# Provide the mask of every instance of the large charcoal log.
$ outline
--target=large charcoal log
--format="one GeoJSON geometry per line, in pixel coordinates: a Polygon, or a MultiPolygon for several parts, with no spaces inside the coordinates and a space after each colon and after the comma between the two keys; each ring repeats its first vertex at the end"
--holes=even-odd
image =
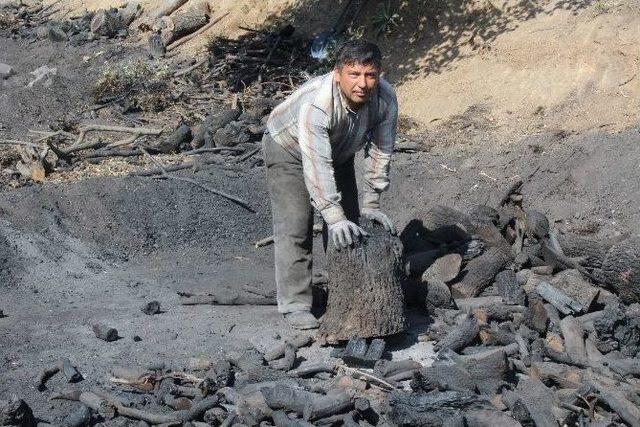
{"type": "Polygon", "coordinates": [[[636,302],[640,302],[640,237],[634,237],[625,240],[611,247],[606,256],[603,262],[601,271],[596,275],[597,279],[602,281],[609,286],[613,287],[624,302],[628,304],[636,302]]]}
{"type": "Polygon", "coordinates": [[[440,393],[413,393],[395,392],[391,393],[388,403],[390,409],[387,415],[394,424],[404,426],[428,426],[461,425],[462,418],[465,411],[476,409],[491,409],[491,404],[482,397],[471,392],[453,391],[447,391],[440,393]]]}
{"type": "Polygon", "coordinates": [[[434,345],[434,350],[439,352],[446,349],[454,351],[461,350],[475,340],[479,332],[479,325],[477,320],[473,316],[469,316],[464,319],[454,327],[440,340],[434,345]]]}
{"type": "Polygon", "coordinates": [[[498,273],[503,270],[512,259],[508,252],[501,248],[495,247],[490,247],[483,254],[471,260],[462,271],[462,279],[458,282],[452,285],[451,290],[454,298],[467,298],[476,296],[485,288],[491,284],[498,273]]]}
{"type": "Polygon", "coordinates": [[[545,386],[539,379],[528,378],[520,380],[515,392],[507,391],[503,394],[503,399],[510,408],[515,419],[524,425],[547,426],[556,426],[557,422],[553,411],[558,403],[553,391],[545,386]]]}
{"type": "Polygon", "coordinates": [[[400,258],[401,250],[399,240],[386,232],[382,227],[370,223],[363,226],[370,236],[352,248],[338,250],[332,246],[328,249],[328,275],[329,279],[327,311],[321,320],[320,334],[331,341],[347,340],[355,336],[366,338],[391,335],[404,331],[406,320],[404,310],[404,298],[401,286],[403,276],[400,258]]]}

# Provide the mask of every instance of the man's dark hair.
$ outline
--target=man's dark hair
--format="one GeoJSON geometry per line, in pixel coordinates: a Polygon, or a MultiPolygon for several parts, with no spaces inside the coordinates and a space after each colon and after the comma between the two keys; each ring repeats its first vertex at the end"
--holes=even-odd
{"type": "Polygon", "coordinates": [[[382,65],[382,55],[378,46],[374,43],[363,40],[353,40],[346,42],[339,47],[335,67],[339,68],[346,65],[361,64],[368,65],[372,65],[380,69],[382,65]]]}

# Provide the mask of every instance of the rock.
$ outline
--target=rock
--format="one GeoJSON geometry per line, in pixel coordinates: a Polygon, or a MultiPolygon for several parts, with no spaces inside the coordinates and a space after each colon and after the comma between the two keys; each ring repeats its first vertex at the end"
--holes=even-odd
{"type": "Polygon", "coordinates": [[[2,63],[0,63],[0,79],[6,79],[10,77],[15,74],[14,68],[10,66],[10,65],[2,63]]]}
{"type": "Polygon", "coordinates": [[[142,312],[148,315],[152,315],[156,314],[161,313],[161,307],[160,302],[154,300],[149,302],[144,305],[141,309],[142,312]]]}
{"type": "Polygon", "coordinates": [[[105,341],[110,342],[114,341],[118,339],[118,331],[114,328],[101,324],[94,324],[92,328],[96,337],[100,339],[105,341]]]}
{"type": "Polygon", "coordinates": [[[28,83],[27,87],[30,88],[40,81],[44,80],[43,85],[45,87],[50,87],[53,82],[52,77],[57,75],[57,67],[51,67],[44,65],[29,73],[34,76],[34,80],[28,83]]]}

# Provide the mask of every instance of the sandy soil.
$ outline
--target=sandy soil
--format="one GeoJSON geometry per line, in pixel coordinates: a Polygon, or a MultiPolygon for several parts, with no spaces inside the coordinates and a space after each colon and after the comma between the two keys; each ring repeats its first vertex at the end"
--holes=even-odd
{"type": "MultiPolygon", "coordinates": [[[[399,24],[387,36],[377,39],[384,51],[389,79],[397,85],[403,114],[414,120],[420,130],[433,129],[471,108],[484,108],[501,140],[513,140],[541,130],[581,132],[592,129],[621,130],[637,124],[640,119],[640,79],[637,75],[640,58],[637,47],[640,42],[640,0],[567,1],[563,0],[522,2],[514,0],[499,2],[451,0],[433,1],[394,2],[399,24]]],[[[237,26],[259,28],[280,22],[292,22],[300,36],[309,37],[332,28],[344,1],[299,0],[239,1],[223,0],[209,3],[215,14],[231,13],[208,32],[207,36],[186,45],[182,50],[186,57],[205,48],[207,39],[217,35],[238,36],[244,33],[237,26]]],[[[370,1],[362,10],[356,26],[367,38],[376,36],[375,16],[380,13],[381,4],[370,1]]],[[[72,15],[126,2],[112,0],[70,0],[61,9],[72,15]]],[[[150,11],[159,4],[158,0],[142,0],[141,4],[150,11]]]]}

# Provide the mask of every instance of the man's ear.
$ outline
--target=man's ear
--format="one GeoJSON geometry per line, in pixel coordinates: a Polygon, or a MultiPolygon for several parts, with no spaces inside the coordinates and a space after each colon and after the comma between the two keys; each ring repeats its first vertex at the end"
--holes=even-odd
{"type": "Polygon", "coordinates": [[[335,67],[333,70],[334,81],[339,82],[340,80],[340,69],[339,67],[335,67]]]}

